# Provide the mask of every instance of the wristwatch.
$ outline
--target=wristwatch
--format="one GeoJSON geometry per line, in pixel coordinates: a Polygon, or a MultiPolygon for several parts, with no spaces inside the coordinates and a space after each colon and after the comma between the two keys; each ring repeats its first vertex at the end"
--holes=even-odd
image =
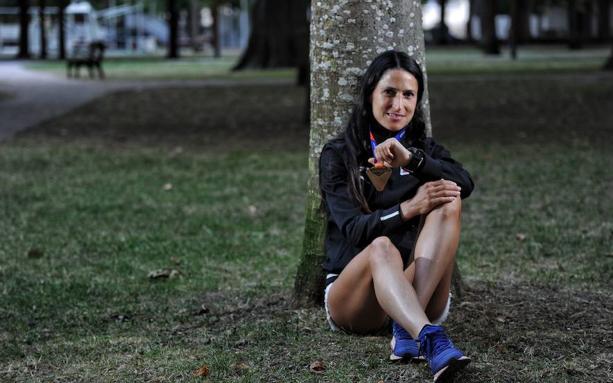
{"type": "Polygon", "coordinates": [[[410,147],[406,148],[411,152],[411,157],[408,163],[404,168],[411,172],[415,172],[422,168],[425,156],[425,153],[420,149],[414,147],[410,147]]]}

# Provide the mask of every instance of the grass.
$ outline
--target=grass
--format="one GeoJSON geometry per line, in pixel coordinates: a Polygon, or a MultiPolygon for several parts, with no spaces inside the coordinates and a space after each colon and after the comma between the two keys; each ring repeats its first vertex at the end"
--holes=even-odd
{"type": "MultiPolygon", "coordinates": [[[[570,51],[564,46],[530,46],[519,46],[517,60],[511,60],[508,51],[504,47],[500,56],[484,56],[478,48],[464,46],[440,48],[436,47],[428,48],[427,55],[428,72],[432,75],[448,74],[453,75],[468,74],[535,73],[561,73],[600,70],[610,54],[610,47],[587,47],[579,51],[570,51]]],[[[279,69],[263,71],[251,70],[232,72],[231,69],[238,59],[236,55],[230,54],[221,58],[194,56],[186,56],[177,60],[170,60],[157,56],[133,57],[112,57],[104,60],[104,69],[109,79],[122,80],[197,79],[211,78],[232,79],[273,78],[293,78],[297,75],[295,69],[279,69]]],[[[47,71],[61,75],[65,75],[65,62],[57,60],[31,62],[28,66],[31,69],[47,71]]]]}
{"type": "Polygon", "coordinates": [[[502,47],[500,55],[486,56],[479,49],[463,47],[441,48],[435,47],[427,49],[427,58],[428,72],[432,74],[473,74],[538,73],[596,71],[601,69],[610,54],[610,47],[591,47],[576,51],[570,51],[567,47],[554,45],[536,46],[518,46],[517,59],[511,60],[509,49],[502,47]]]}
{"type": "MultiPolygon", "coordinates": [[[[281,78],[293,78],[297,75],[295,69],[277,69],[264,71],[258,70],[247,70],[232,72],[231,69],[238,59],[236,56],[230,55],[219,58],[192,56],[174,60],[170,60],[156,56],[134,57],[112,57],[104,60],[103,67],[107,78],[111,80],[167,80],[174,79],[182,80],[211,78],[226,79],[281,78]]],[[[48,71],[63,76],[66,72],[66,66],[64,61],[56,60],[49,60],[29,63],[28,68],[36,70],[48,71]]],[[[81,77],[87,77],[87,68],[82,68],[81,77]]]]}
{"type": "MultiPolygon", "coordinates": [[[[0,145],[0,231],[5,234],[0,244],[0,343],[0,381],[288,381],[430,381],[425,366],[388,363],[387,336],[349,336],[328,331],[321,308],[293,308],[290,293],[300,250],[304,213],[307,131],[295,118],[302,115],[302,91],[286,85],[138,91],[110,95],[0,145]],[[150,279],[147,274],[160,269],[178,270],[174,278],[150,279]],[[319,376],[309,371],[310,362],[323,360],[326,371],[319,376]],[[206,378],[192,375],[202,365],[210,371],[206,378]],[[230,116],[223,105],[237,106],[230,116]]],[[[611,119],[607,82],[595,75],[548,78],[431,81],[435,131],[476,178],[477,188],[465,205],[459,263],[469,287],[461,303],[456,301],[448,326],[457,343],[476,359],[460,378],[466,382],[545,381],[611,381],[611,334],[607,319],[613,311],[610,282],[613,276],[611,154],[609,150],[611,119]]]]}

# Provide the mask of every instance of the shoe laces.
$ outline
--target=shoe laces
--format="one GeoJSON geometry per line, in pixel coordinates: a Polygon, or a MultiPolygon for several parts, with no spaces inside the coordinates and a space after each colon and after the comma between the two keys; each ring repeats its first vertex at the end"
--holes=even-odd
{"type": "Polygon", "coordinates": [[[393,324],[393,334],[396,339],[413,339],[411,335],[398,323],[394,321],[393,324]]]}
{"type": "Polygon", "coordinates": [[[440,353],[446,349],[453,347],[453,344],[442,329],[435,329],[437,330],[428,333],[425,342],[421,342],[421,346],[424,350],[423,354],[431,357],[440,353]]]}

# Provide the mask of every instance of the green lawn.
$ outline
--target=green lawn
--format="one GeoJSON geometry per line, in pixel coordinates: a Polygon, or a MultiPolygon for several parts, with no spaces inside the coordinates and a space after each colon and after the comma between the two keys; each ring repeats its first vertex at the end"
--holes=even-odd
{"type": "MultiPolygon", "coordinates": [[[[508,50],[504,46],[501,56],[485,56],[478,48],[464,46],[452,47],[428,47],[427,54],[428,72],[433,75],[440,74],[457,75],[461,74],[540,73],[584,71],[596,71],[600,69],[610,54],[610,46],[588,47],[578,51],[570,51],[564,46],[520,46],[517,60],[511,60],[508,50]]],[[[293,78],[297,75],[295,69],[279,69],[263,71],[250,70],[231,72],[231,68],[239,59],[234,53],[220,58],[214,58],[207,56],[187,56],[177,60],[170,60],[157,56],[144,56],[111,57],[105,60],[103,66],[108,78],[118,80],[189,79],[220,78],[229,79],[264,78],[293,78]]],[[[49,71],[61,75],[65,74],[65,62],[56,60],[31,62],[27,67],[37,70],[49,71]]],[[[82,70],[82,76],[87,76],[86,70],[82,70]]]]}
{"type": "MultiPolygon", "coordinates": [[[[294,78],[297,72],[293,69],[278,69],[265,71],[257,70],[246,70],[232,73],[231,69],[239,58],[231,55],[219,58],[205,57],[186,57],[172,61],[162,57],[115,57],[104,59],[103,68],[108,79],[113,80],[167,80],[176,79],[180,80],[213,78],[232,79],[273,78],[294,78]]],[[[64,61],[54,60],[33,62],[27,65],[30,69],[47,71],[60,75],[66,74],[66,65],[64,61]]],[[[81,77],[87,78],[87,68],[81,68],[81,77]]]]}
{"type": "MultiPolygon", "coordinates": [[[[145,381],[328,382],[431,381],[425,366],[390,364],[386,336],[348,336],[328,331],[321,308],[293,308],[291,290],[300,252],[304,215],[307,132],[295,116],[301,116],[303,91],[287,86],[152,90],[112,94],[0,145],[0,260],[0,381],[145,381]],[[314,375],[307,366],[318,359],[327,366],[323,375],[314,375]],[[172,278],[151,279],[150,271],[176,270],[172,278]],[[221,106],[249,100],[231,116],[221,106]],[[206,378],[192,376],[203,365],[210,371],[206,378]]],[[[456,302],[448,325],[455,341],[475,359],[461,379],[468,382],[547,381],[610,381],[612,289],[613,265],[612,176],[610,97],[606,81],[569,78],[520,81],[461,81],[462,91],[473,97],[457,97],[458,82],[432,82],[433,111],[436,127],[454,154],[473,174],[478,188],[465,204],[459,263],[468,287],[463,302],[456,302]],[[540,136],[522,121],[549,122],[540,136]],[[559,108],[534,107],[539,96],[559,108]],[[576,137],[578,123],[596,132],[576,137]],[[491,125],[491,113],[500,116],[500,126],[491,125]],[[512,121],[521,121],[521,133],[512,121]]]]}

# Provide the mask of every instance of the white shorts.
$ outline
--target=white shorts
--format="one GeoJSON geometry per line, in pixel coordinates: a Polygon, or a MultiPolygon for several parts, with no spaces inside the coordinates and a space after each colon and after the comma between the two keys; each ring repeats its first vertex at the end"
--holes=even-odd
{"type": "MultiPolygon", "coordinates": [[[[342,330],[335,323],[332,319],[330,314],[328,300],[329,293],[330,289],[334,283],[335,282],[333,282],[326,286],[324,296],[324,303],[326,314],[326,318],[330,327],[332,331],[337,331],[342,330]]],[[[327,280],[331,278],[335,278],[339,275],[338,274],[334,274],[330,273],[332,274],[327,274],[326,279],[327,280]]]]}

